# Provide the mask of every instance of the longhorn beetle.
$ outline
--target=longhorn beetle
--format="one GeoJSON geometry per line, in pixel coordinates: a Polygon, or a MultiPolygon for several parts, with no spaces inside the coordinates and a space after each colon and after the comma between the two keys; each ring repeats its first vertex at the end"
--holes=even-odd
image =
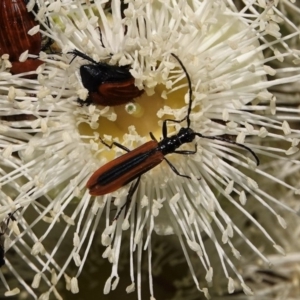
{"type": "Polygon", "coordinates": [[[22,207],[20,207],[13,212],[8,214],[8,216],[6,221],[6,223],[4,219],[0,224],[0,230],[1,228],[0,235],[0,268],[5,264],[4,253],[5,255],[5,250],[4,246],[5,238],[4,236],[8,227],[9,223],[10,220],[15,221],[16,221],[16,217],[15,219],[14,214],[22,207]]]}
{"type": "Polygon", "coordinates": [[[136,179],[136,182],[131,185],[125,204],[121,207],[115,218],[116,220],[124,207],[130,202],[132,197],[138,186],[141,175],[158,165],[165,160],[175,174],[185,178],[191,179],[191,177],[186,175],[180,174],[178,171],[165,156],[173,153],[185,155],[195,154],[198,150],[195,144],[195,151],[181,150],[177,150],[181,145],[192,142],[197,136],[202,138],[221,141],[236,145],[249,151],[255,158],[257,165],[259,165],[259,160],[256,154],[249,147],[231,140],[218,136],[206,136],[194,131],[190,126],[191,125],[190,116],[192,108],[192,87],[190,77],[185,67],[181,61],[174,53],[170,54],[177,60],[184,72],[188,81],[189,93],[189,101],[186,116],[180,120],[167,119],[163,121],[162,130],[162,140],[158,142],[150,131],[151,140],[131,151],[119,143],[114,142],[110,145],[106,144],[100,137],[101,142],[110,148],[114,145],[128,152],[125,154],[109,162],[98,169],[94,173],[87,182],[86,186],[89,190],[90,194],[96,196],[108,194],[118,189],[136,179]],[[188,127],[181,127],[178,133],[168,137],[167,130],[167,122],[181,123],[186,120],[188,127]]]}
{"type": "Polygon", "coordinates": [[[144,90],[140,90],[135,85],[135,80],[129,71],[129,66],[116,66],[101,62],[97,62],[87,55],[75,49],[75,50],[67,53],[75,55],[71,62],[78,56],[92,63],[80,66],[80,74],[83,86],[90,92],[86,101],[79,99],[77,100],[81,105],[86,104],[84,105],[96,104],[106,106],[115,106],[124,104],[129,102],[143,94],[144,90]]]}

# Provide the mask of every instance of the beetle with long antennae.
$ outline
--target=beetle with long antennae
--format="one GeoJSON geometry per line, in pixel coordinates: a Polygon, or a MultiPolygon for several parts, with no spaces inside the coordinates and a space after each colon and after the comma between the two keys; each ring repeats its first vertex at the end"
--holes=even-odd
{"type": "Polygon", "coordinates": [[[186,178],[191,179],[189,175],[180,174],[175,167],[165,156],[173,153],[185,155],[195,154],[198,150],[195,144],[195,151],[183,150],[176,150],[182,145],[194,141],[197,136],[201,138],[221,141],[236,145],[249,151],[255,158],[257,165],[259,165],[259,160],[256,154],[249,147],[231,140],[218,136],[206,136],[194,131],[190,126],[191,124],[190,116],[192,109],[192,87],[190,77],[185,67],[181,61],[174,53],[170,54],[178,61],[186,76],[188,82],[189,92],[189,101],[186,116],[180,120],[167,119],[163,121],[162,130],[162,140],[158,142],[150,131],[151,140],[133,150],[131,150],[118,143],[114,142],[110,145],[106,144],[100,137],[101,142],[110,148],[114,145],[128,152],[104,165],[94,172],[88,181],[86,185],[91,195],[98,196],[107,194],[113,192],[136,179],[136,182],[131,185],[125,204],[119,210],[115,218],[116,220],[125,206],[130,202],[132,197],[138,186],[141,175],[152,169],[164,160],[176,175],[186,178]],[[167,122],[181,123],[186,120],[187,127],[181,127],[177,134],[168,137],[167,126],[167,122]]]}

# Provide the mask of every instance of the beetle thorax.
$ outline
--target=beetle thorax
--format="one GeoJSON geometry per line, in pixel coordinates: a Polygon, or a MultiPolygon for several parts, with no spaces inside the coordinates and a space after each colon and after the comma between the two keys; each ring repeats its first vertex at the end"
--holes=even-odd
{"type": "Polygon", "coordinates": [[[195,138],[195,134],[193,130],[192,129],[187,127],[187,128],[182,127],[177,134],[165,138],[158,143],[158,151],[162,151],[163,155],[166,155],[172,153],[178,148],[182,145],[188,143],[192,142],[195,138]]]}

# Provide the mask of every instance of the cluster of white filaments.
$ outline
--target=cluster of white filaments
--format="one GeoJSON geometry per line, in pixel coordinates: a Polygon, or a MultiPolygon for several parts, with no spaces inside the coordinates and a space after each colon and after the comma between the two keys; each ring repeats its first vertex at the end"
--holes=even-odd
{"type": "MultiPolygon", "coordinates": [[[[216,265],[221,273],[216,276],[226,280],[229,294],[240,286],[246,295],[254,294],[235,265],[242,255],[234,244],[244,243],[268,266],[271,262],[243,229],[246,218],[280,254],[284,254],[284,250],[247,207],[248,198],[277,219],[280,226],[286,227],[285,219],[278,213],[279,209],[294,211],[266,190],[271,185],[281,186],[293,193],[299,193],[299,187],[273,175],[269,168],[258,167],[250,151],[224,141],[197,138],[193,143],[185,145],[180,149],[193,150],[197,143],[197,153],[189,156],[173,154],[167,157],[180,173],[192,177],[188,179],[177,176],[165,162],[143,175],[140,184],[129,205],[114,219],[125,202],[130,184],[104,196],[91,196],[85,184],[93,172],[116,156],[125,154],[119,149],[108,150],[99,140],[99,136],[109,143],[116,140],[131,150],[150,139],[147,124],[156,124],[151,130],[159,141],[162,136],[161,129],[163,118],[181,120],[186,116],[189,99],[186,75],[171,53],[177,54],[191,78],[193,95],[192,111],[190,116],[192,129],[206,136],[220,136],[245,145],[254,151],[262,163],[274,161],[284,164],[289,160],[290,168],[299,166],[299,161],[293,157],[298,150],[300,130],[292,129],[278,112],[287,113],[284,107],[276,108],[276,97],[267,90],[272,87],[300,80],[299,67],[274,69],[270,66],[273,61],[281,62],[287,57],[292,57],[295,62],[300,61],[299,53],[288,46],[288,41],[299,35],[299,31],[277,7],[278,1],[244,1],[244,6],[239,12],[231,0],[127,1],[124,11],[120,0],[105,1],[53,0],[38,0],[39,12],[33,11],[40,23],[40,33],[54,41],[60,50],[56,53],[40,53],[40,59],[45,63],[37,69],[37,79],[27,79],[3,69],[0,74],[0,124],[1,138],[0,218],[4,221],[8,213],[20,208],[15,215],[21,232],[11,235],[11,244],[5,247],[7,254],[4,275],[11,272],[32,298],[48,299],[53,292],[57,299],[61,299],[62,283],[73,293],[79,293],[78,279],[83,270],[96,234],[101,232],[101,243],[106,249],[97,259],[107,259],[112,265],[111,274],[104,285],[105,295],[116,288],[120,279],[118,267],[121,252],[129,250],[131,284],[126,289],[127,293],[137,290],[138,298],[142,299],[142,275],[141,264],[143,253],[147,252],[150,296],[154,299],[151,259],[155,234],[177,236],[196,288],[209,298],[207,286],[212,282],[216,265]],[[88,94],[80,79],[79,67],[90,62],[68,53],[76,48],[94,59],[116,65],[129,65],[137,87],[145,90],[145,101],[160,101],[153,121],[139,102],[127,104],[122,115],[118,108],[93,105],[79,105],[77,98],[85,100],[88,94]],[[283,37],[279,28],[284,25],[293,29],[289,35],[283,37]],[[32,284],[23,278],[34,271],[32,284]],[[202,265],[198,270],[194,266],[195,256],[202,265]],[[230,210],[243,217],[233,220],[230,210]],[[8,254],[12,248],[18,254],[10,258],[8,254]],[[129,127],[122,126],[125,119],[129,119],[129,127]],[[268,50],[272,53],[267,58],[262,54],[268,50]],[[210,257],[212,248],[218,259],[210,257]],[[161,85],[165,88],[159,94],[157,87],[161,85]],[[125,235],[130,243],[122,243],[125,235]],[[75,262],[76,271],[69,266],[75,262]]],[[[18,293],[0,272],[0,276],[8,295],[18,293]]],[[[168,134],[175,134],[183,126],[187,126],[185,121],[168,127],[168,134]]],[[[29,1],[29,7],[33,7],[34,1],[29,1]]]]}

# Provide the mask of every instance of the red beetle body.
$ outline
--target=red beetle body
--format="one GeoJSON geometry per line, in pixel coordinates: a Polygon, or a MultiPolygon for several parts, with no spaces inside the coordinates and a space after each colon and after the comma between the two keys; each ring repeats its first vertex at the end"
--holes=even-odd
{"type": "Polygon", "coordinates": [[[92,63],[80,66],[80,73],[82,84],[89,92],[86,102],[78,98],[78,102],[83,105],[97,104],[104,106],[116,106],[125,104],[142,95],[144,91],[135,86],[135,80],[129,70],[129,66],[118,66],[112,65],[102,62],[97,62],[87,55],[75,49],[69,53],[74,55],[74,58],[78,56],[92,63]]]}
{"type": "Polygon", "coordinates": [[[133,77],[132,77],[127,80],[120,82],[105,82],[99,85],[98,92],[89,93],[89,97],[93,104],[98,104],[104,106],[114,106],[121,105],[125,104],[142,95],[144,91],[137,88],[134,83],[135,81],[133,77]]]}
{"type": "Polygon", "coordinates": [[[36,59],[28,59],[22,63],[19,62],[19,57],[24,51],[28,50],[29,54],[38,55],[41,49],[42,39],[40,32],[37,33],[32,36],[28,34],[28,31],[38,24],[34,19],[33,14],[29,13],[26,8],[26,4],[24,0],[0,0],[0,55],[9,54],[9,58],[12,63],[12,74],[18,74],[23,72],[34,71],[42,62],[36,59]]]}
{"type": "Polygon", "coordinates": [[[157,141],[152,140],[117,158],[104,165],[94,172],[94,173],[87,182],[86,186],[89,190],[90,194],[96,196],[108,194],[120,188],[159,164],[163,161],[164,157],[161,151],[155,151],[158,145],[157,141]],[[140,159],[135,160],[136,156],[140,159]],[[123,166],[119,172],[120,166],[123,166]]]}

